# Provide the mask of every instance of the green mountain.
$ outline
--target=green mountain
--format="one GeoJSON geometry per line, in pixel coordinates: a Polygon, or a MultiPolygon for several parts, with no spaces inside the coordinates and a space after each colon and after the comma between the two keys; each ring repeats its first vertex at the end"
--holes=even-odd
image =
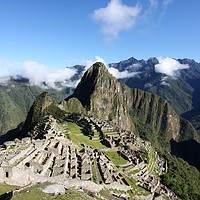
{"type": "Polygon", "coordinates": [[[169,141],[173,139],[178,142],[194,139],[194,140],[199,141],[199,136],[193,127],[190,122],[180,117],[170,105],[167,101],[156,95],[137,89],[131,89],[125,85],[121,85],[108,71],[102,63],[96,63],[86,72],[74,92],[73,95],[66,99],[62,104],[65,108],[65,112],[70,112],[70,105],[73,105],[71,102],[76,101],[76,104],[82,105],[84,109],[86,109],[88,115],[91,115],[97,118],[108,120],[126,130],[130,130],[139,135],[141,138],[149,140],[153,144],[158,147],[169,148],[170,144],[169,141]],[[79,100],[79,104],[77,100],[79,100]],[[69,106],[68,102],[70,102],[69,106]]]}
{"type": "Polygon", "coordinates": [[[37,97],[32,106],[25,121],[21,130],[20,129],[19,137],[22,138],[27,136],[30,137],[38,138],[42,138],[45,137],[41,134],[32,134],[33,129],[40,120],[47,115],[51,115],[55,118],[58,119],[62,119],[60,118],[64,117],[65,111],[61,110],[58,106],[57,102],[46,92],[44,92],[37,97]]]}
{"type": "Polygon", "coordinates": [[[130,58],[130,59],[122,61],[118,63],[114,63],[109,65],[109,66],[117,69],[122,72],[122,71],[135,72],[135,76],[119,79],[119,83],[123,83],[132,88],[136,88],[156,94],[167,100],[170,104],[176,111],[180,115],[191,122],[195,128],[199,133],[200,127],[200,105],[199,101],[200,83],[200,64],[190,59],[176,59],[181,64],[187,64],[189,68],[176,71],[176,76],[174,77],[168,76],[164,74],[157,72],[155,67],[158,62],[157,58],[151,58],[147,61],[143,60],[138,60],[134,58],[130,58]]]}
{"type": "Polygon", "coordinates": [[[34,101],[38,95],[45,91],[47,91],[54,97],[57,102],[59,102],[67,96],[69,95],[69,91],[66,89],[64,89],[60,91],[53,89],[42,89],[41,87],[35,86],[30,85],[28,80],[24,79],[19,79],[17,80],[11,80],[4,84],[0,84],[0,102],[1,100],[0,109],[0,136],[13,129],[16,129],[19,124],[25,120],[28,112],[34,101]]]}

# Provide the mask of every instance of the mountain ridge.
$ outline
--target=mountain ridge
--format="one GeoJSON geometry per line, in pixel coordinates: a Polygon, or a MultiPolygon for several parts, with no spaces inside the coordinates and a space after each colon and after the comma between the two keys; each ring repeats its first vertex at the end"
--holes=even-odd
{"type": "MultiPolygon", "coordinates": [[[[134,76],[127,78],[118,79],[120,83],[123,83],[132,88],[136,88],[157,94],[168,101],[176,111],[180,115],[188,120],[190,120],[200,134],[200,113],[198,100],[199,98],[200,68],[200,64],[191,59],[174,59],[181,64],[187,64],[190,68],[179,70],[179,76],[175,79],[155,71],[155,65],[158,64],[158,59],[154,57],[150,58],[146,61],[142,59],[138,60],[133,57],[120,62],[108,64],[108,67],[112,67],[122,72],[126,71],[128,73],[136,72],[134,76]]],[[[0,133],[4,134],[11,129],[16,128],[18,124],[25,120],[27,113],[36,97],[43,91],[49,91],[58,102],[67,97],[73,90],[69,88],[61,91],[44,90],[36,86],[31,86],[28,79],[15,76],[6,84],[1,84],[2,95],[8,100],[3,100],[5,107],[1,107],[1,111],[5,116],[2,120],[2,127],[0,133]],[[16,112],[11,109],[14,105],[17,111],[16,112]],[[8,106],[9,101],[12,105],[8,106]],[[18,112],[18,115],[14,114],[18,112]]],[[[71,80],[75,82],[80,79],[86,67],[81,65],[72,66],[77,72],[71,80]]]]}
{"type": "Polygon", "coordinates": [[[194,138],[199,142],[199,137],[194,129],[191,124],[187,121],[179,117],[174,110],[167,101],[162,99],[156,95],[149,93],[136,89],[129,89],[126,85],[122,85],[111,75],[103,64],[97,62],[85,73],[82,79],[72,95],[66,99],[66,104],[69,99],[74,98],[74,97],[78,99],[88,112],[88,114],[93,115],[98,118],[103,118],[111,121],[123,128],[127,130],[134,130],[138,131],[136,126],[139,118],[140,122],[140,128],[142,124],[147,124],[151,127],[156,130],[155,136],[160,137],[158,134],[159,132],[163,133],[164,138],[170,141],[172,138],[177,141],[182,141],[194,138]],[[188,129],[192,130],[189,136],[180,128],[184,126],[188,128],[188,129]],[[90,89],[89,94],[85,89],[90,89]],[[130,115],[130,111],[132,111],[132,115],[130,115]],[[130,118],[138,118],[135,120],[130,118]]]}

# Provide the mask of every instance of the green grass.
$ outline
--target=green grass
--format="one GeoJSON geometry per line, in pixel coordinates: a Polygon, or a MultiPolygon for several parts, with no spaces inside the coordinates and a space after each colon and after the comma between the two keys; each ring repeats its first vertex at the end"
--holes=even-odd
{"type": "Polygon", "coordinates": [[[37,188],[36,188],[32,190],[28,192],[29,191],[23,192],[21,192],[12,197],[11,200],[41,200],[48,199],[52,199],[50,195],[43,193],[41,189],[37,188]]]}
{"type": "Polygon", "coordinates": [[[93,177],[92,177],[94,182],[97,183],[97,176],[96,171],[94,166],[92,166],[92,173],[93,177]]]}
{"type": "Polygon", "coordinates": [[[71,200],[75,200],[73,199],[80,200],[85,200],[90,199],[85,196],[85,195],[80,192],[77,191],[73,189],[67,189],[65,195],[61,195],[51,196],[41,191],[43,190],[39,188],[34,188],[36,189],[33,189],[28,192],[21,192],[12,197],[11,200],[67,200],[65,199],[71,200]]]}
{"type": "Polygon", "coordinates": [[[140,170],[134,170],[130,172],[130,173],[134,175],[138,173],[140,170]]]}
{"type": "Polygon", "coordinates": [[[82,133],[82,130],[83,128],[74,123],[67,123],[69,124],[64,126],[60,125],[63,130],[63,132],[67,132],[70,131],[70,134],[68,135],[69,139],[71,139],[75,144],[81,148],[82,148],[81,144],[83,143],[87,145],[89,145],[93,147],[103,149],[108,148],[99,141],[96,141],[94,142],[87,136],[82,133]]]}
{"type": "Polygon", "coordinates": [[[141,187],[136,185],[136,181],[134,179],[127,176],[123,174],[123,176],[130,185],[135,193],[133,194],[136,195],[141,196],[142,195],[147,196],[151,194],[150,192],[141,187]]]}
{"type": "Polygon", "coordinates": [[[4,184],[0,184],[0,195],[1,195],[7,192],[20,188],[21,187],[15,186],[4,184]]]}
{"type": "Polygon", "coordinates": [[[110,190],[105,189],[107,190],[102,190],[100,191],[100,195],[108,199],[119,200],[119,198],[115,197],[111,194],[110,190]]]}
{"type": "Polygon", "coordinates": [[[104,152],[112,161],[112,162],[117,166],[124,164],[128,162],[129,161],[125,159],[116,152],[104,152]]]}

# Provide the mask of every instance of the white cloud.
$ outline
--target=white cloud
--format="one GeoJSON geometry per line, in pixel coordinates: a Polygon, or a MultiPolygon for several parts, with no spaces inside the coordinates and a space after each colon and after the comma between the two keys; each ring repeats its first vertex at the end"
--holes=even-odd
{"type": "Polygon", "coordinates": [[[165,74],[169,76],[173,76],[172,77],[176,76],[178,71],[182,69],[186,69],[189,68],[189,65],[179,63],[177,60],[167,57],[166,58],[160,57],[156,58],[158,59],[159,63],[155,65],[155,71],[161,73],[165,74]]]}
{"type": "Polygon", "coordinates": [[[154,11],[155,13],[155,9],[157,9],[159,4],[158,5],[158,0],[149,0],[149,4],[150,4],[149,6],[144,12],[143,18],[146,20],[150,17],[148,16],[151,15],[154,11]]]}
{"type": "Polygon", "coordinates": [[[31,85],[36,85],[42,87],[58,89],[62,89],[62,87],[68,87],[66,86],[72,87],[76,87],[76,83],[71,81],[70,78],[76,74],[76,70],[71,68],[64,68],[60,69],[54,68],[50,68],[44,65],[34,61],[28,60],[30,61],[26,61],[21,65],[19,66],[2,61],[0,63],[0,83],[2,84],[6,84],[11,78],[18,79],[21,77],[29,79],[31,85]]]}
{"type": "Polygon", "coordinates": [[[87,67],[85,67],[85,71],[83,73],[95,63],[97,62],[101,62],[104,63],[104,64],[107,68],[107,62],[106,64],[105,60],[98,56],[95,56],[95,61],[89,60],[83,60],[83,64],[87,67]]]}
{"type": "Polygon", "coordinates": [[[0,78],[0,84],[2,85],[7,83],[10,79],[10,77],[6,75],[2,75],[1,73],[0,78]]]}
{"type": "Polygon", "coordinates": [[[119,70],[112,67],[109,67],[106,62],[105,60],[98,56],[95,56],[96,61],[87,60],[83,62],[85,63],[82,63],[86,65],[85,71],[84,72],[95,63],[97,62],[101,62],[104,63],[104,64],[107,68],[110,74],[111,73],[115,78],[119,79],[132,77],[136,75],[137,74],[139,73],[137,72],[131,72],[131,73],[126,70],[125,70],[121,72],[119,70]]]}
{"type": "Polygon", "coordinates": [[[44,83],[49,87],[53,87],[52,88],[58,89],[58,86],[56,86],[56,83],[60,82],[62,86],[70,86],[73,84],[69,80],[74,74],[75,76],[76,70],[74,69],[68,68],[58,69],[54,68],[50,68],[42,64],[40,64],[34,61],[26,61],[22,66],[22,73],[21,71],[22,76],[29,79],[31,84],[34,85],[43,86],[43,82],[44,83]]]}
{"type": "Polygon", "coordinates": [[[106,62],[105,61],[105,60],[98,56],[95,56],[97,62],[101,62],[107,67],[108,67],[106,62]]]}
{"type": "Polygon", "coordinates": [[[134,72],[130,73],[126,70],[121,72],[118,70],[112,67],[111,67],[107,69],[109,70],[108,71],[117,79],[127,78],[135,76],[137,73],[138,75],[138,72],[134,72]]]}
{"type": "Polygon", "coordinates": [[[151,8],[152,7],[157,7],[158,5],[158,0],[149,0],[151,8]]]}
{"type": "Polygon", "coordinates": [[[170,88],[170,85],[167,81],[168,77],[166,76],[162,78],[160,84],[162,86],[169,86],[170,88]]]}
{"type": "Polygon", "coordinates": [[[148,88],[148,89],[154,86],[152,85],[154,84],[148,83],[147,82],[144,86],[144,88],[148,88]]]}
{"type": "Polygon", "coordinates": [[[140,68],[141,67],[142,67],[141,63],[137,62],[139,63],[137,63],[130,65],[127,67],[125,68],[130,70],[132,70],[130,69],[136,70],[140,68]]]}
{"type": "Polygon", "coordinates": [[[95,21],[101,21],[102,25],[101,32],[105,35],[111,39],[116,38],[121,31],[128,30],[134,26],[135,24],[136,19],[141,11],[141,7],[138,3],[135,7],[131,7],[123,4],[121,0],[111,0],[109,4],[108,4],[106,8],[102,8],[95,10],[92,16],[95,21]]]}

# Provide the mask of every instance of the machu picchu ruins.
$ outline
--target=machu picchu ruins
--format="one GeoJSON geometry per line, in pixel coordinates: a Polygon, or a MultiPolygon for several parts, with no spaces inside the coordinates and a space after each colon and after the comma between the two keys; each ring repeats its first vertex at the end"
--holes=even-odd
{"type": "Polygon", "coordinates": [[[1,182],[23,186],[34,183],[47,181],[52,183],[61,184],[67,187],[71,187],[75,185],[77,187],[85,187],[90,189],[95,187],[95,191],[98,192],[104,188],[113,188],[126,191],[133,189],[125,177],[133,178],[137,185],[150,192],[150,196],[156,196],[168,198],[178,199],[171,191],[161,184],[157,176],[165,171],[165,163],[152,148],[149,142],[141,140],[129,131],[122,130],[110,122],[90,117],[79,115],[65,115],[65,121],[59,122],[51,116],[45,116],[34,128],[32,132],[34,138],[25,137],[20,140],[8,141],[1,145],[0,158],[0,178],[1,182]],[[87,144],[81,143],[81,148],[70,139],[70,131],[66,129],[69,123],[80,125],[82,122],[91,129],[87,139],[93,142],[93,147],[87,144]],[[126,160],[126,163],[116,166],[106,153],[109,152],[117,152],[120,158],[126,160]],[[104,149],[95,147],[96,139],[92,138],[96,138],[106,145],[104,149]],[[147,162],[150,152],[154,157],[147,162]],[[43,135],[42,139],[38,138],[43,135]]]}

